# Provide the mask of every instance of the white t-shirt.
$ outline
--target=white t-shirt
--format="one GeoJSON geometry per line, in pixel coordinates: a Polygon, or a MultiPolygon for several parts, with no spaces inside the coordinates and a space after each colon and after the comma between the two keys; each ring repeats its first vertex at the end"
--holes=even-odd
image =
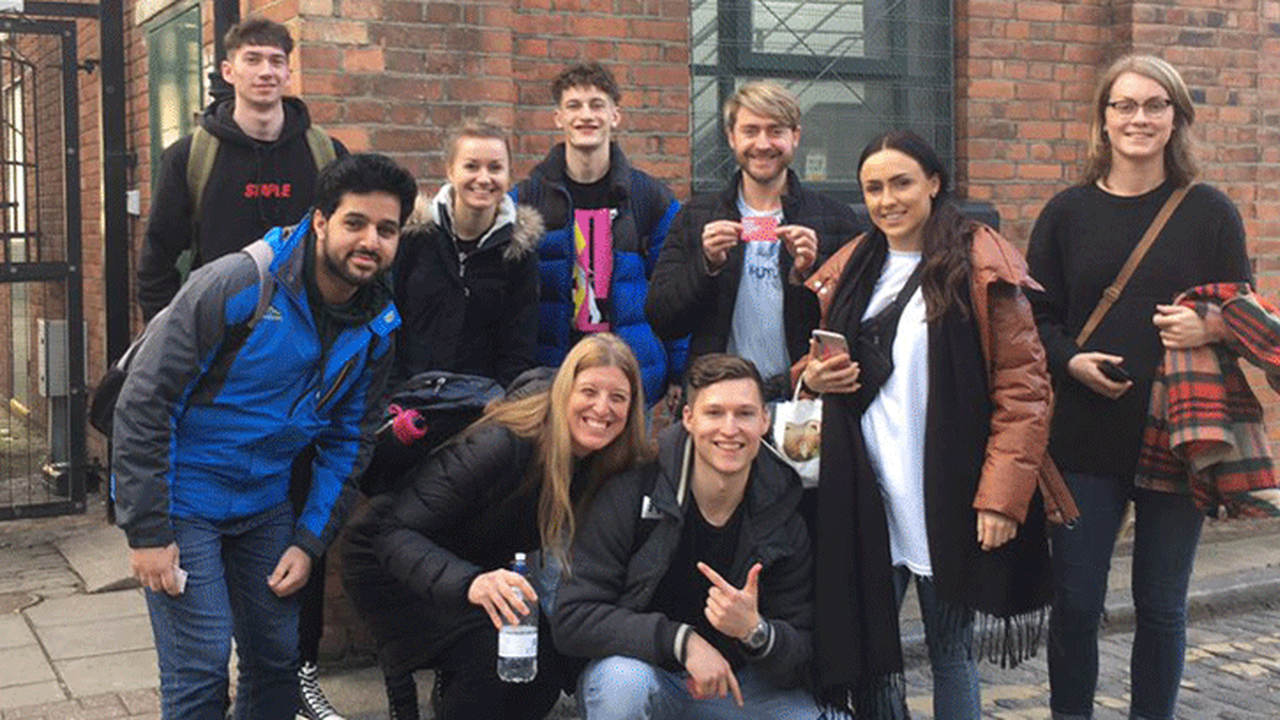
{"type": "MultiPolygon", "coordinates": [[[[781,250],[781,241],[765,242],[753,241],[745,243],[743,265],[726,349],[728,353],[740,355],[752,361],[764,379],[789,371],[790,362],[783,322],[783,279],[780,272],[779,254],[781,250]]],[[[783,220],[782,211],[760,211],[750,208],[739,195],[738,208],[742,217],[759,216],[774,216],[780,224],[783,220]]]]}
{"type": "MultiPolygon", "coordinates": [[[[921,289],[917,288],[903,309],[892,348],[893,371],[862,416],[861,427],[872,467],[876,474],[885,504],[888,524],[891,556],[894,566],[904,565],[918,576],[932,576],[925,519],[923,471],[926,409],[928,398],[928,332],[925,303],[921,289]]],[[[921,259],[920,253],[890,251],[863,319],[869,319],[892,303],[921,259]]]]}

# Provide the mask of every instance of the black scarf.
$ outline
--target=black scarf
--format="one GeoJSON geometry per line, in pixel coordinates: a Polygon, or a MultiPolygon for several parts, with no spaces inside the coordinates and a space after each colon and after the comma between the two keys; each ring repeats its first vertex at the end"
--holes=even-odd
{"type": "MultiPolygon", "coordinates": [[[[1014,541],[991,553],[983,552],[975,540],[976,514],[972,508],[989,436],[991,405],[984,362],[973,314],[954,306],[928,327],[929,402],[926,417],[924,472],[926,521],[934,581],[945,617],[966,623],[971,609],[992,617],[979,628],[977,652],[1011,665],[1034,653],[1052,590],[1042,509],[1036,501],[1014,541]]],[[[895,695],[884,688],[903,684],[903,664],[884,504],[861,434],[861,415],[851,394],[824,396],[823,441],[818,506],[815,648],[818,693],[824,703],[841,708],[852,702],[858,717],[881,718],[906,717],[905,706],[884,703],[895,695]]],[[[875,231],[851,255],[833,299],[828,325],[854,341],[887,256],[887,240],[875,231]]],[[[967,282],[961,300],[968,305],[967,282]]]]}

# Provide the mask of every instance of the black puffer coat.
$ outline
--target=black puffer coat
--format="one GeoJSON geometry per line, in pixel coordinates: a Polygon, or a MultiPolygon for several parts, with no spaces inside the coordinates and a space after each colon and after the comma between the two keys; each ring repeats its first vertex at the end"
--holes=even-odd
{"type": "Polygon", "coordinates": [[[524,482],[535,445],[518,437],[502,425],[488,425],[446,444],[416,470],[410,486],[400,494],[376,496],[351,525],[343,566],[345,590],[378,643],[381,664],[391,676],[434,665],[439,653],[467,631],[492,625],[484,609],[467,602],[467,592],[476,575],[509,565],[516,551],[529,552],[540,546],[537,524],[538,488],[524,482]]]}
{"type": "Polygon", "coordinates": [[[429,204],[422,196],[402,236],[392,273],[396,299],[403,323],[397,342],[397,353],[391,387],[426,370],[443,370],[492,378],[504,386],[522,372],[534,366],[538,324],[538,262],[536,249],[545,229],[540,214],[531,207],[517,206],[505,195],[493,227],[480,239],[478,247],[462,262],[452,227],[450,186],[445,185],[429,204]]]}

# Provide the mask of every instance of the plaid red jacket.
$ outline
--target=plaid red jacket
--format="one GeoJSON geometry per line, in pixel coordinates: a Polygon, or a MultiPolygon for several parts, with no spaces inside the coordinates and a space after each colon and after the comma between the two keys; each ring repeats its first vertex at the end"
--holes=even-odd
{"type": "Polygon", "coordinates": [[[1215,513],[1220,505],[1229,517],[1280,516],[1280,493],[1263,423],[1263,411],[1237,362],[1240,357],[1263,370],[1271,387],[1280,391],[1280,310],[1241,283],[1199,285],[1183,293],[1175,302],[1191,308],[1213,325],[1221,323],[1229,339],[1188,350],[1167,350],[1153,382],[1150,408],[1135,480],[1138,487],[1191,495],[1200,509],[1215,513]]]}

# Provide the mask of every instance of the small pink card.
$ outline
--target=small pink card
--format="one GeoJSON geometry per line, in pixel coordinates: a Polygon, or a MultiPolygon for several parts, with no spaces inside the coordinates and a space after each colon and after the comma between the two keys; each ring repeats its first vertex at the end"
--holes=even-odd
{"type": "Polygon", "coordinates": [[[743,225],[742,242],[778,242],[777,231],[778,225],[778,219],[770,214],[769,216],[752,216],[744,217],[742,221],[743,225]]]}

